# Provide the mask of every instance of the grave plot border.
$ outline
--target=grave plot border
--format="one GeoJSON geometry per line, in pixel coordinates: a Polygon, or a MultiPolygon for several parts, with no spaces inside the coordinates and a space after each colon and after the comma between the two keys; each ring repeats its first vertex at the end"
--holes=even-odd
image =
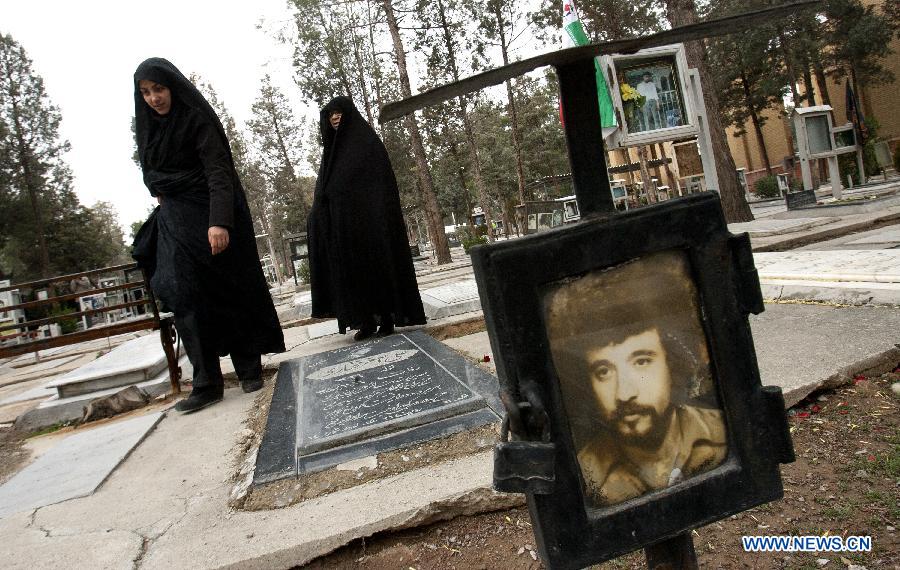
{"type": "Polygon", "coordinates": [[[498,381],[494,376],[476,366],[448,347],[421,331],[398,333],[442,365],[448,373],[472,392],[482,402],[477,409],[463,408],[459,414],[440,418],[432,422],[375,435],[371,438],[300,456],[298,452],[297,415],[300,411],[297,400],[297,387],[302,361],[307,357],[283,362],[279,369],[263,439],[257,457],[253,483],[258,485],[323,470],[347,461],[425,442],[491,423],[499,423],[504,411],[503,405],[498,395],[498,381]]]}

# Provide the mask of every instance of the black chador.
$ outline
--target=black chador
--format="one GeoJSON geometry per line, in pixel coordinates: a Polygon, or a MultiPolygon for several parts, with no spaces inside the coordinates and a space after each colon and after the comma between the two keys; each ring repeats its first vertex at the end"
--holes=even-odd
{"type": "Polygon", "coordinates": [[[371,126],[365,121],[349,98],[337,97],[321,110],[320,125],[323,153],[308,225],[309,253],[312,296],[312,315],[319,318],[336,317],[341,334],[348,329],[358,329],[357,340],[372,335],[379,325],[378,335],[393,333],[393,327],[424,324],[426,319],[418,290],[399,198],[397,183],[385,147],[371,126]]]}
{"type": "Polygon", "coordinates": [[[193,411],[221,399],[224,388],[218,357],[230,354],[243,388],[248,392],[261,387],[260,354],[285,351],[283,336],[261,267],[250,211],[232,159],[229,143],[216,113],[192,83],[169,61],[154,57],[143,62],[134,74],[134,93],[138,154],[145,184],[160,204],[135,237],[134,258],[151,273],[150,285],[165,309],[174,312],[175,324],[194,370],[192,396],[179,404],[181,411],[193,411]],[[221,251],[213,252],[214,239],[221,251]]]}

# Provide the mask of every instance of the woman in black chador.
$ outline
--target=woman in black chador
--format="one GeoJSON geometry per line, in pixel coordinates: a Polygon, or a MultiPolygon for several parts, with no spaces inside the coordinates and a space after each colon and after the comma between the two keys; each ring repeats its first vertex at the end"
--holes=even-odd
{"type": "Polygon", "coordinates": [[[384,336],[391,334],[396,326],[424,324],[426,320],[416,281],[395,177],[385,147],[371,126],[365,121],[348,97],[336,97],[321,110],[320,123],[323,154],[308,224],[309,255],[313,317],[337,317],[339,330],[342,334],[348,329],[359,329],[354,338],[358,341],[373,335],[384,336]]]}
{"type": "Polygon", "coordinates": [[[245,393],[262,388],[261,353],[284,352],[283,336],[261,268],[246,198],[233,164],[229,143],[217,115],[196,88],[174,65],[164,59],[152,58],[141,63],[134,75],[134,88],[137,148],[145,183],[160,204],[135,237],[134,258],[151,273],[150,286],[167,310],[174,311],[175,325],[193,367],[193,389],[189,398],[176,404],[179,411],[193,412],[222,399],[224,386],[218,357],[230,354],[245,393]]]}

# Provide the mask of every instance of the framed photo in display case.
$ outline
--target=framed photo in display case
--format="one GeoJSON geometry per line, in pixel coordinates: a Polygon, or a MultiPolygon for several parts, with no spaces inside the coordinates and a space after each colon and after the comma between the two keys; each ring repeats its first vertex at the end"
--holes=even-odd
{"type": "Polygon", "coordinates": [[[498,444],[495,460],[495,489],[510,492],[525,492],[542,560],[551,568],[581,568],[656,543],[783,495],[779,466],[794,459],[780,388],[761,385],[747,314],[763,311],[762,296],[747,235],[734,236],[728,232],[717,193],[707,192],[502,243],[472,248],[472,259],[513,439],[498,444]]]}

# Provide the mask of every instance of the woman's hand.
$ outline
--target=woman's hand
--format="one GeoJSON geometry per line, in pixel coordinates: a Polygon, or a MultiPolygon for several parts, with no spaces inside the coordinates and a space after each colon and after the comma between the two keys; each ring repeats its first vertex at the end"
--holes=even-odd
{"type": "Polygon", "coordinates": [[[224,251],[229,246],[229,233],[228,229],[220,226],[213,226],[208,229],[208,235],[209,243],[211,247],[212,255],[216,255],[224,251]]]}

